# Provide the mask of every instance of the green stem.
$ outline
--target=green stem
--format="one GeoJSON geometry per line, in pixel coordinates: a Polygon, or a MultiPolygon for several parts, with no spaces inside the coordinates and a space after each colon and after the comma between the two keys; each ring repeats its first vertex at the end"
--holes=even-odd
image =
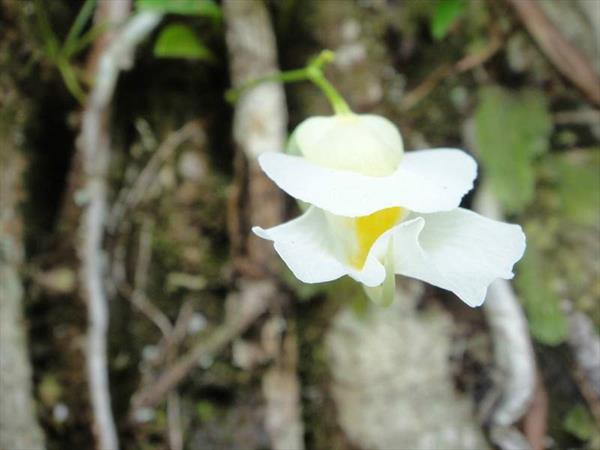
{"type": "Polygon", "coordinates": [[[103,33],[110,28],[110,24],[102,24],[94,26],[84,33],[77,40],[69,49],[67,53],[65,46],[64,49],[65,57],[70,58],[68,59],[75,57],[80,52],[86,48],[98,37],[103,33]]]}
{"type": "Polygon", "coordinates": [[[324,50],[304,68],[287,71],[273,74],[250,81],[237,88],[228,90],[225,96],[228,102],[234,103],[243,92],[264,82],[278,82],[287,83],[303,81],[310,81],[318,87],[325,95],[336,114],[351,114],[352,112],[347,103],[335,88],[325,77],[323,71],[323,67],[328,63],[332,61],[334,54],[329,50],[324,50]]]}
{"type": "Polygon", "coordinates": [[[78,14],[69,31],[64,43],[63,50],[67,57],[71,56],[73,48],[76,44],[77,40],[94,11],[96,0],[86,0],[78,14]]]}
{"type": "Polygon", "coordinates": [[[76,75],[72,67],[69,62],[61,58],[61,59],[57,61],[57,67],[69,92],[83,105],[85,102],[85,98],[86,96],[80,85],[76,75]]]}
{"type": "Polygon", "coordinates": [[[325,94],[335,113],[340,115],[351,114],[352,112],[348,104],[334,87],[325,77],[321,70],[314,70],[312,67],[308,67],[308,79],[321,89],[321,91],[325,94]]]}
{"type": "Polygon", "coordinates": [[[335,55],[333,51],[326,49],[320,52],[315,58],[310,61],[308,66],[316,68],[322,70],[325,65],[333,61],[335,57],[335,55]]]}
{"type": "Polygon", "coordinates": [[[269,75],[252,80],[243,84],[237,88],[229,89],[226,93],[225,97],[228,102],[235,103],[243,92],[263,83],[276,81],[285,83],[303,81],[307,79],[306,68],[303,68],[269,75]]]}

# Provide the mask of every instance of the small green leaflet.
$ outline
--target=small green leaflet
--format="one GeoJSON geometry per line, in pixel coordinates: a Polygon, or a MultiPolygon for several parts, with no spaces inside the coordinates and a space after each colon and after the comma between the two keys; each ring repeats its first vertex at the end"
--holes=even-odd
{"type": "Polygon", "coordinates": [[[174,14],[196,16],[202,16],[209,17],[213,19],[221,19],[221,11],[219,6],[212,0],[136,0],[136,6],[138,10],[152,10],[168,14],[174,14]]]}
{"type": "Polygon", "coordinates": [[[548,151],[550,136],[553,126],[545,97],[541,91],[527,90],[515,94],[497,86],[483,88],[480,92],[479,102],[475,115],[475,136],[481,159],[482,165],[495,193],[507,213],[519,213],[533,200],[535,187],[535,174],[533,164],[534,160],[548,151]]]}
{"type": "Polygon", "coordinates": [[[431,20],[431,30],[432,34],[437,41],[443,39],[451,27],[464,10],[466,5],[465,0],[437,0],[434,7],[433,16],[431,20]]]}
{"type": "Polygon", "coordinates": [[[583,441],[586,441],[590,439],[594,433],[594,421],[588,412],[582,404],[578,404],[568,412],[563,422],[564,428],[570,433],[574,435],[579,439],[583,441]]]}
{"type": "Polygon", "coordinates": [[[154,47],[154,55],[158,57],[169,58],[182,58],[209,61],[214,60],[214,56],[210,51],[202,42],[190,27],[182,24],[172,24],[164,28],[158,37],[154,47]]]}

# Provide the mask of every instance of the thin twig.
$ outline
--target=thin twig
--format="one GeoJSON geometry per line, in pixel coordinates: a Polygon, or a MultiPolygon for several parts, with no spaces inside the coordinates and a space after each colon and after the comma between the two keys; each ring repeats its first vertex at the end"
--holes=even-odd
{"type": "Polygon", "coordinates": [[[172,133],[161,143],[135,181],[132,187],[127,189],[123,189],[119,194],[110,214],[109,221],[109,229],[114,230],[118,227],[126,213],[136,208],[139,203],[148,195],[148,191],[152,184],[155,180],[156,174],[164,162],[170,158],[180,145],[189,140],[199,137],[202,129],[199,122],[195,120],[186,124],[172,133]]]}
{"type": "MultiPolygon", "coordinates": [[[[519,301],[509,281],[498,279],[489,287],[486,301],[483,307],[493,338],[496,364],[502,376],[499,387],[502,393],[500,401],[493,410],[491,418],[491,437],[500,448],[509,448],[516,444],[523,446],[521,433],[513,425],[522,418],[530,406],[536,386],[536,368],[532,344],[529,334],[527,321],[519,301]]],[[[502,218],[499,205],[486,185],[480,187],[475,202],[475,209],[487,217],[498,220],[502,218]]]]}
{"type": "MultiPolygon", "coordinates": [[[[181,416],[180,396],[176,388],[168,392],[167,399],[168,439],[171,450],[182,450],[183,446],[183,430],[181,416]]],[[[171,333],[163,341],[167,344],[164,346],[165,356],[165,361],[168,368],[175,361],[179,343],[185,338],[185,331],[187,322],[193,311],[191,306],[191,302],[186,302],[181,309],[176,322],[171,333]]]]}
{"type": "Polygon", "coordinates": [[[486,47],[482,51],[473,54],[467,55],[457,62],[454,66],[456,73],[462,73],[473,69],[483,64],[493,57],[502,47],[504,40],[502,33],[496,28],[494,28],[491,35],[490,41],[486,47]]]}
{"type": "Polygon", "coordinates": [[[588,108],[590,109],[580,109],[569,111],[560,111],[553,114],[553,119],[555,124],[560,125],[596,125],[600,124],[600,110],[588,108]]]}
{"type": "MultiPolygon", "coordinates": [[[[151,259],[153,221],[147,218],[143,223],[140,235],[139,248],[134,281],[134,288],[131,298],[132,303],[151,321],[157,326],[163,335],[161,348],[163,347],[161,352],[164,356],[165,363],[169,366],[175,358],[177,347],[185,335],[186,318],[190,316],[193,311],[190,302],[186,302],[181,310],[174,326],[166,315],[147,298],[145,293],[151,259]]],[[[181,421],[180,400],[179,395],[175,389],[168,393],[167,402],[167,434],[170,450],[183,450],[183,434],[181,421]]]]}
{"type": "Polygon", "coordinates": [[[546,447],[545,443],[548,424],[548,415],[549,401],[548,397],[541,374],[538,372],[535,392],[529,409],[523,419],[523,431],[527,439],[531,444],[533,450],[544,450],[546,447]]]}
{"type": "Polygon", "coordinates": [[[134,395],[132,403],[132,417],[136,416],[135,412],[140,409],[154,406],[164,399],[165,395],[173,389],[201,362],[213,359],[221,351],[235,338],[245,331],[261,315],[266,311],[275,291],[273,285],[268,282],[256,282],[240,292],[240,298],[231,297],[229,301],[234,300],[238,306],[238,311],[229,317],[223,325],[206,338],[198,342],[184,355],[161,375],[154,384],[147,386],[134,395]]]}
{"type": "MultiPolygon", "coordinates": [[[[103,236],[107,213],[107,177],[110,151],[109,108],[119,72],[131,62],[135,48],[152,30],[159,22],[162,15],[148,12],[136,15],[109,39],[103,36],[93,50],[94,57],[90,65],[94,80],[94,85],[86,103],[82,117],[82,126],[78,142],[83,161],[84,177],[84,186],[87,202],[83,208],[80,226],[80,246],[82,293],[88,304],[87,366],[93,415],[94,430],[97,440],[97,448],[101,450],[117,450],[119,446],[110,400],[106,333],[108,328],[108,305],[104,283],[103,236]]],[[[103,0],[99,7],[107,16],[98,15],[97,19],[103,22],[105,17],[121,21],[126,19],[128,8],[123,8],[124,1],[103,0]],[[116,9],[122,13],[117,19],[113,13],[116,9]]]]}
{"type": "Polygon", "coordinates": [[[267,371],[263,377],[262,388],[267,407],[266,411],[265,426],[271,438],[273,448],[278,450],[299,449],[298,444],[303,445],[304,424],[301,419],[301,405],[299,401],[301,388],[298,378],[298,346],[294,329],[288,329],[277,351],[276,360],[267,371]]]}
{"type": "Polygon", "coordinates": [[[571,302],[567,302],[569,311],[569,335],[568,342],[573,353],[576,365],[574,372],[574,377],[578,385],[582,395],[588,404],[593,415],[599,427],[600,425],[600,336],[596,331],[593,322],[588,316],[581,312],[575,310],[571,302]]]}
{"type": "Polygon", "coordinates": [[[181,420],[180,397],[175,389],[168,394],[167,401],[168,436],[169,446],[169,450],[183,450],[183,434],[181,420]]]}
{"type": "Polygon", "coordinates": [[[180,310],[177,318],[171,332],[167,335],[165,335],[159,344],[159,351],[160,355],[158,359],[164,361],[168,360],[168,355],[175,354],[176,349],[186,337],[188,326],[194,311],[192,301],[188,300],[183,305],[180,310]]]}
{"type": "Polygon", "coordinates": [[[495,27],[492,31],[489,44],[481,51],[474,54],[470,54],[465,56],[454,64],[444,64],[438,67],[415,88],[407,93],[403,98],[400,105],[401,109],[406,111],[412,108],[426,97],[447,77],[469,71],[483,64],[493,57],[502,47],[504,40],[502,33],[495,27]]]}
{"type": "Polygon", "coordinates": [[[593,321],[588,316],[581,312],[574,310],[573,304],[570,307],[569,319],[570,329],[568,342],[574,353],[577,364],[586,375],[597,397],[600,399],[600,336],[595,329],[593,321]]]}
{"type": "Polygon", "coordinates": [[[134,288],[130,297],[132,304],[150,320],[154,323],[164,336],[167,337],[172,333],[173,327],[167,316],[149,300],[145,294],[149,269],[151,260],[152,245],[152,231],[153,225],[151,219],[146,219],[143,223],[140,235],[138,254],[134,279],[134,288]]]}
{"type": "Polygon", "coordinates": [[[405,111],[411,109],[429,95],[442,80],[454,73],[452,65],[444,64],[434,70],[416,87],[407,93],[402,99],[400,103],[400,109],[405,111]]]}
{"type": "Polygon", "coordinates": [[[525,27],[535,40],[543,52],[562,75],[568,79],[584,94],[593,102],[600,105],[600,76],[596,73],[584,54],[564,37],[559,30],[548,18],[536,1],[532,0],[506,0],[515,10],[525,27]]]}

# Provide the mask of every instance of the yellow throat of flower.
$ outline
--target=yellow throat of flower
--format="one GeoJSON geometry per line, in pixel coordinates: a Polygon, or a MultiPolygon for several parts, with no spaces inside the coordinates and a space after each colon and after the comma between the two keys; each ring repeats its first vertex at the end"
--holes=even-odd
{"type": "Polygon", "coordinates": [[[367,216],[358,217],[354,219],[354,225],[356,236],[357,247],[351,256],[350,261],[353,266],[358,269],[362,269],[368,255],[369,251],[376,240],[385,232],[394,226],[402,216],[404,211],[402,207],[393,207],[378,211],[367,216]]]}

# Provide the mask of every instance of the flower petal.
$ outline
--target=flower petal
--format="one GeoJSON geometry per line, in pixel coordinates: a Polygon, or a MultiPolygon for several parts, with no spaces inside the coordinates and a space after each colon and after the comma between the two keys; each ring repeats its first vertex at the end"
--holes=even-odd
{"type": "Polygon", "coordinates": [[[264,172],[283,190],[294,197],[337,215],[352,217],[368,215],[376,211],[392,207],[403,207],[410,210],[423,213],[452,210],[459,205],[463,195],[471,189],[476,175],[476,164],[472,157],[460,150],[448,149],[438,149],[406,153],[396,171],[389,176],[377,177],[368,176],[352,172],[332,169],[319,166],[300,157],[271,152],[260,155],[259,162],[264,172]]]}
{"type": "Polygon", "coordinates": [[[468,210],[458,208],[453,211],[425,214],[402,223],[380,237],[371,250],[374,255],[380,254],[385,251],[386,242],[393,234],[394,260],[396,273],[422,280],[453,292],[470,306],[480,306],[485,299],[488,286],[497,278],[509,279],[513,278],[512,267],[523,255],[525,248],[525,237],[520,226],[508,224],[488,219],[468,210]]]}
{"type": "Polygon", "coordinates": [[[355,270],[337,256],[334,246],[335,238],[331,231],[323,211],[311,206],[303,215],[293,220],[266,230],[260,227],[253,227],[252,231],[260,237],[274,241],[274,247],[285,263],[299,280],[306,283],[316,283],[330,281],[348,275],[360,282],[369,286],[376,286],[382,283],[385,277],[385,269],[374,257],[368,258],[362,270],[355,270]]]}
{"type": "Polygon", "coordinates": [[[396,285],[395,280],[394,260],[393,235],[388,244],[388,249],[384,258],[386,275],[383,284],[373,287],[364,286],[364,289],[367,295],[372,301],[381,306],[384,307],[390,306],[393,302],[395,298],[396,285]]]}
{"type": "Polygon", "coordinates": [[[300,155],[317,165],[334,169],[352,171],[372,176],[379,176],[388,175],[394,172],[401,160],[403,152],[403,145],[401,135],[393,123],[381,116],[348,114],[322,117],[312,117],[302,122],[293,133],[289,144],[287,153],[300,155]]]}

